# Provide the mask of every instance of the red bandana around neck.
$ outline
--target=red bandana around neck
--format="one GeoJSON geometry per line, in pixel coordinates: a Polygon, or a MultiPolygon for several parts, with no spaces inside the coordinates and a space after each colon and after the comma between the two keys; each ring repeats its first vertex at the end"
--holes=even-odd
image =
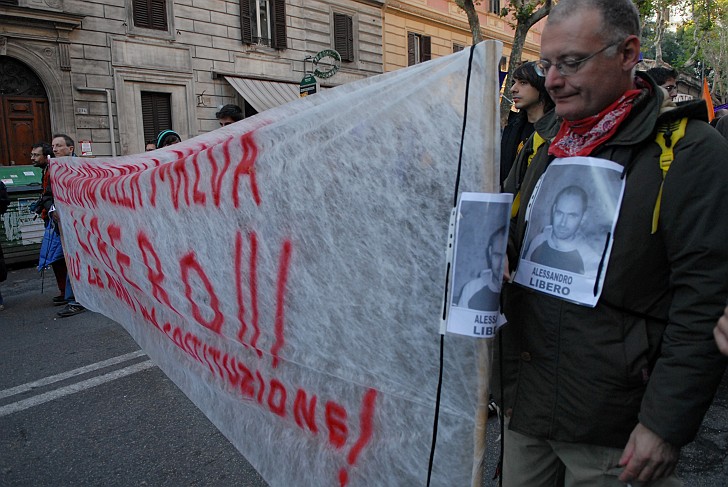
{"type": "Polygon", "coordinates": [[[631,111],[634,99],[641,93],[642,89],[634,89],[626,92],[612,104],[596,115],[575,121],[564,120],[548,151],[552,155],[557,157],[588,156],[594,149],[613,135],[619,126],[627,117],[631,111]]]}

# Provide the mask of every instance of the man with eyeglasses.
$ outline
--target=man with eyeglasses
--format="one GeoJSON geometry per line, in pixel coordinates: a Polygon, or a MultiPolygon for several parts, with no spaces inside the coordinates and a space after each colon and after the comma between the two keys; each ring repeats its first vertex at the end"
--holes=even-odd
{"type": "MultiPolygon", "coordinates": [[[[53,138],[51,143],[54,154],[56,158],[63,157],[75,157],[76,155],[74,150],[75,146],[74,140],[66,134],[61,133],[53,134],[53,138]]],[[[56,315],[62,318],[70,317],[86,311],[86,308],[76,301],[70,280],[70,276],[67,276],[64,295],[66,306],[56,315]]],[[[62,231],[60,214],[54,206],[49,212],[52,218],[62,231]]]]}
{"type": "Polygon", "coordinates": [[[678,94],[677,87],[677,81],[678,74],[676,70],[672,68],[660,66],[661,67],[655,67],[647,70],[647,74],[655,81],[655,83],[665,89],[668,93],[671,99],[674,100],[678,94]]]}
{"type": "Polygon", "coordinates": [[[540,179],[554,160],[576,157],[588,168],[585,187],[598,188],[604,173],[597,167],[606,164],[621,169],[622,195],[616,210],[610,251],[600,264],[604,277],[597,303],[584,305],[513,283],[504,285],[504,311],[509,324],[500,330],[504,395],[501,403],[506,421],[502,486],[602,486],[647,485],[658,487],[683,485],[673,474],[681,447],[693,440],[727,366],[711,334],[728,298],[728,221],[724,211],[728,206],[728,143],[705,122],[705,105],[701,100],[675,107],[649,77],[635,71],[640,51],[640,19],[631,0],[561,0],[553,7],[542,32],[540,69],[556,109],[535,124],[536,131],[546,140],[530,161],[521,153],[504,184],[505,192],[520,193],[522,203],[511,225],[506,273],[518,267],[529,215],[549,211],[536,205],[535,191],[555,191],[553,178],[540,179]],[[685,135],[671,147],[674,157],[664,180],[656,134],[658,125],[688,117],[685,135]]]}

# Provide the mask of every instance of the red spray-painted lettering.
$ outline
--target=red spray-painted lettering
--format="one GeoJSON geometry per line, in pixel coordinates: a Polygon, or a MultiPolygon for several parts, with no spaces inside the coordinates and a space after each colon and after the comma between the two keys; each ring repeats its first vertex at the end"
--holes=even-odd
{"type": "Polygon", "coordinates": [[[197,260],[193,251],[183,256],[180,261],[180,265],[186,298],[191,305],[194,319],[207,328],[219,334],[224,321],[224,316],[220,308],[220,302],[211,282],[200,264],[197,260]],[[210,306],[214,312],[214,316],[212,320],[208,321],[203,317],[198,303],[192,297],[192,286],[190,282],[190,271],[194,271],[199,277],[210,299],[210,306]]]}
{"type": "Polygon", "coordinates": [[[168,187],[168,198],[174,209],[178,210],[183,203],[188,207],[194,205],[205,206],[210,199],[218,209],[223,201],[223,191],[228,191],[234,207],[239,208],[241,204],[239,189],[242,178],[247,178],[250,186],[250,193],[255,204],[260,206],[261,200],[255,174],[255,164],[259,154],[253,131],[211,147],[205,145],[172,151],[177,156],[174,160],[162,163],[156,159],[141,159],[132,164],[105,164],[101,166],[77,161],[74,165],[60,164],[53,172],[54,195],[57,200],[65,204],[94,209],[103,204],[131,209],[143,208],[145,201],[156,208],[160,182],[168,187]],[[233,162],[232,151],[234,145],[234,151],[241,151],[241,156],[233,162]],[[211,177],[202,177],[203,167],[211,173],[211,177]],[[150,187],[150,194],[146,195],[143,188],[150,187]],[[208,198],[207,190],[213,198],[208,198]]]}

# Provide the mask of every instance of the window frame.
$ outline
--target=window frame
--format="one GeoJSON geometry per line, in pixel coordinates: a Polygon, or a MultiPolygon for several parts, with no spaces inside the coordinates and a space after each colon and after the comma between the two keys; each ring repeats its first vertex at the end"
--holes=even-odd
{"type": "MultiPolygon", "coordinates": [[[[255,19],[259,18],[260,4],[260,0],[240,0],[240,9],[241,39],[242,43],[250,45],[260,45],[279,50],[287,49],[287,31],[286,24],[287,18],[285,0],[267,0],[268,8],[268,18],[269,38],[264,38],[254,35],[253,28],[254,15],[253,10],[255,10],[255,19]]],[[[256,29],[255,35],[259,33],[259,29],[256,29]]],[[[256,19],[255,25],[259,25],[256,19]]]]}
{"type": "Polygon", "coordinates": [[[431,37],[420,33],[412,32],[407,32],[408,44],[408,66],[410,66],[424,62],[425,62],[431,59],[431,37]]]}
{"type": "Polygon", "coordinates": [[[356,39],[356,30],[358,26],[355,16],[349,13],[337,11],[332,11],[331,20],[331,26],[332,46],[340,55],[342,62],[356,62],[357,58],[356,39]]]}
{"type": "Polygon", "coordinates": [[[171,40],[175,40],[175,33],[173,8],[174,0],[126,0],[126,26],[127,34],[154,37],[162,39],[171,40]],[[156,1],[164,4],[164,9],[166,17],[166,22],[167,26],[165,30],[136,25],[134,18],[135,5],[144,2],[151,2],[156,1]]]}
{"type": "Polygon", "coordinates": [[[172,130],[173,117],[172,108],[172,93],[168,92],[145,90],[140,90],[140,103],[142,114],[142,128],[145,140],[156,140],[156,136],[163,130],[172,130]],[[153,111],[152,116],[152,132],[147,133],[144,114],[145,110],[145,97],[151,102],[152,106],[150,107],[153,111]],[[164,121],[162,121],[160,115],[156,109],[158,108],[162,99],[166,100],[166,116],[164,121]]]}

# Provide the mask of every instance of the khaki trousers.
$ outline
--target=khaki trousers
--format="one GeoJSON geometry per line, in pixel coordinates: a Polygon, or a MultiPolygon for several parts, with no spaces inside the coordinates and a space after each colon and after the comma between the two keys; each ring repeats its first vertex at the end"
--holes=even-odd
{"type": "MultiPolygon", "coordinates": [[[[504,453],[502,479],[502,487],[624,487],[631,484],[625,484],[617,479],[623,469],[617,465],[623,449],[584,444],[542,440],[523,435],[509,430],[506,423],[504,438],[504,453]]],[[[668,478],[647,484],[639,482],[632,482],[631,487],[682,487],[682,483],[674,474],[668,478]]]]}

